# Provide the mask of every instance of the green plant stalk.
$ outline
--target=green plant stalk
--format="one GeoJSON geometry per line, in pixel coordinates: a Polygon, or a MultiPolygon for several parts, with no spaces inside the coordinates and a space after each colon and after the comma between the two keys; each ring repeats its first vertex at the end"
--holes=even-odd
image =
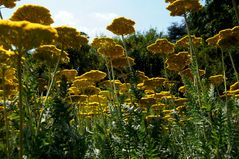
{"type": "Polygon", "coordinates": [[[129,68],[130,69],[130,73],[133,73],[131,65],[128,58],[128,53],[126,45],[124,36],[122,35],[121,35],[123,46],[125,50],[125,54],[129,68]]]}
{"type": "Polygon", "coordinates": [[[4,67],[2,70],[3,86],[3,98],[4,114],[5,127],[6,137],[6,147],[5,152],[6,150],[7,159],[10,159],[10,155],[9,150],[10,149],[9,142],[9,129],[8,116],[7,112],[6,99],[6,94],[5,79],[5,73],[6,69],[4,67]]]}
{"type": "Polygon", "coordinates": [[[3,17],[1,9],[0,10],[0,19],[3,19],[3,17]]]}
{"type": "Polygon", "coordinates": [[[237,5],[236,0],[232,0],[233,7],[236,15],[237,21],[238,25],[239,23],[239,13],[237,5]]]}
{"type": "Polygon", "coordinates": [[[20,126],[19,128],[20,132],[19,145],[20,143],[19,148],[19,159],[23,159],[23,136],[24,138],[23,133],[23,117],[24,113],[22,97],[22,68],[21,57],[23,57],[19,54],[21,54],[20,51],[17,57],[17,73],[18,83],[19,99],[18,104],[20,116],[20,126]]]}
{"type": "Polygon", "coordinates": [[[189,26],[187,20],[186,14],[185,12],[184,16],[186,27],[187,32],[189,40],[190,47],[190,51],[192,63],[193,68],[194,67],[193,69],[196,69],[196,72],[195,72],[193,71],[194,78],[197,90],[198,96],[199,104],[202,105],[201,102],[199,87],[200,86],[201,86],[200,82],[200,78],[198,66],[197,60],[195,56],[196,56],[194,52],[193,45],[190,32],[189,26]],[[195,74],[196,73],[196,76],[195,74]]]}
{"type": "Polygon", "coordinates": [[[229,55],[233,68],[236,78],[236,79],[238,83],[238,87],[239,85],[239,79],[238,74],[236,69],[235,64],[232,57],[231,52],[229,50],[229,55]]]}

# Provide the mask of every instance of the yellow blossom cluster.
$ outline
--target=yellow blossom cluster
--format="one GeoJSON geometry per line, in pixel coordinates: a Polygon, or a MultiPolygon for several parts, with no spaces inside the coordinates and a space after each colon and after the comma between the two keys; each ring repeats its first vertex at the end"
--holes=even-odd
{"type": "Polygon", "coordinates": [[[167,65],[167,69],[174,71],[181,71],[187,66],[191,63],[191,61],[190,54],[187,52],[180,52],[177,54],[173,54],[169,56],[165,62],[167,65]]]}
{"type": "Polygon", "coordinates": [[[117,35],[126,35],[131,34],[135,32],[135,30],[133,26],[135,25],[135,22],[133,20],[125,18],[126,17],[120,17],[115,19],[114,19],[112,23],[108,26],[107,25],[107,30],[111,31],[112,32],[117,35]]]}
{"type": "MultiPolygon", "coordinates": [[[[177,47],[186,48],[188,48],[190,46],[189,43],[189,36],[187,36],[189,35],[185,36],[177,41],[176,44],[177,47]]],[[[202,38],[201,37],[197,37],[194,35],[192,35],[191,38],[193,45],[194,46],[200,46],[202,43],[202,38]]]]}
{"type": "Polygon", "coordinates": [[[16,6],[16,1],[18,0],[0,0],[0,6],[2,6],[2,5],[6,7],[7,8],[12,8],[16,6]]]}
{"type": "MultiPolygon", "coordinates": [[[[14,50],[17,49],[18,51],[29,50],[33,48],[35,48],[43,44],[49,44],[57,37],[57,33],[55,29],[50,27],[50,26],[41,25],[41,24],[32,23],[25,21],[17,21],[1,20],[0,23],[0,44],[1,44],[6,48],[14,50]]],[[[18,52],[18,54],[23,54],[23,52],[18,52]]]]}
{"type": "Polygon", "coordinates": [[[210,83],[211,83],[216,86],[218,86],[223,83],[224,79],[224,76],[221,74],[217,75],[214,75],[209,77],[209,79],[210,83]]]}
{"type": "Polygon", "coordinates": [[[212,37],[211,37],[206,40],[208,43],[208,45],[212,45],[213,46],[218,47],[218,46],[224,49],[226,49],[234,46],[238,46],[239,42],[239,26],[235,26],[235,27],[227,29],[222,30],[217,34],[212,37]]]}
{"type": "Polygon", "coordinates": [[[10,19],[10,20],[15,21],[24,21],[22,20],[28,21],[34,23],[38,23],[44,25],[49,25],[53,23],[54,22],[52,18],[51,17],[50,11],[46,8],[38,5],[34,5],[28,4],[20,7],[14,12],[10,19]]]}
{"type": "Polygon", "coordinates": [[[170,15],[173,16],[180,16],[188,12],[193,11],[197,11],[201,9],[202,7],[200,3],[199,4],[199,0],[172,0],[168,1],[171,3],[167,6],[167,9],[171,12],[170,15]]]}
{"type": "Polygon", "coordinates": [[[61,49],[72,48],[81,48],[82,45],[86,45],[88,42],[88,41],[87,37],[83,35],[74,28],[66,26],[58,26],[60,27],[55,27],[55,28],[57,31],[59,37],[56,39],[56,43],[60,45],[63,48],[61,49]]]}
{"type": "Polygon", "coordinates": [[[159,53],[162,54],[170,54],[174,52],[174,44],[170,43],[167,39],[158,39],[154,42],[156,43],[150,44],[152,45],[147,46],[147,49],[151,52],[155,54],[159,53]]]}

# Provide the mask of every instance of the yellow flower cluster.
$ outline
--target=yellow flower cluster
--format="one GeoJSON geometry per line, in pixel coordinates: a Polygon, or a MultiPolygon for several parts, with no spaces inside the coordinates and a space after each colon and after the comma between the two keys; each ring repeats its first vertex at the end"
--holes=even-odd
{"type": "Polygon", "coordinates": [[[61,76],[65,76],[66,77],[68,82],[70,82],[70,83],[74,80],[78,73],[77,70],[73,69],[65,69],[60,72],[61,76]]]}
{"type": "MultiPolygon", "coordinates": [[[[57,33],[55,29],[54,29],[49,26],[42,25],[40,24],[32,23],[25,21],[18,21],[0,20],[0,44],[1,44],[6,48],[14,50],[17,49],[18,51],[29,50],[33,48],[35,48],[43,44],[49,44],[57,37],[57,33]]],[[[17,53],[22,54],[22,51],[17,53]]]]}
{"type": "MultiPolygon", "coordinates": [[[[187,68],[179,72],[179,74],[181,77],[182,78],[187,78],[191,80],[195,79],[194,78],[192,72],[193,71],[189,68],[187,68]]],[[[199,69],[198,72],[199,72],[199,76],[201,76],[205,75],[206,71],[205,73],[205,70],[203,70],[199,69]]],[[[186,88],[182,88],[182,90],[184,89],[186,88]]]]}
{"type": "Polygon", "coordinates": [[[12,8],[16,6],[16,1],[18,0],[0,0],[0,6],[2,6],[2,5],[6,7],[7,8],[12,8]]]}
{"type": "MultiPolygon", "coordinates": [[[[177,41],[176,44],[177,47],[184,48],[188,48],[190,46],[189,41],[189,36],[187,36],[189,35],[185,36],[177,41]]],[[[194,35],[192,35],[191,38],[192,42],[194,46],[200,46],[202,43],[202,38],[201,37],[197,37],[194,35]]]]}
{"type": "Polygon", "coordinates": [[[210,83],[211,83],[216,86],[218,86],[223,83],[224,79],[224,76],[221,74],[217,75],[211,76],[209,78],[210,83]]]}
{"type": "Polygon", "coordinates": [[[199,0],[167,0],[171,3],[167,6],[167,9],[171,12],[170,15],[173,16],[180,16],[188,12],[193,11],[197,11],[201,9],[202,7],[200,3],[199,4],[199,0]]]}
{"type": "Polygon", "coordinates": [[[10,65],[12,61],[11,60],[12,57],[15,56],[15,53],[10,51],[5,50],[1,45],[0,48],[0,67],[10,66],[8,65],[10,65]]]}
{"type": "Polygon", "coordinates": [[[124,55],[124,48],[120,45],[114,42],[113,39],[103,37],[101,38],[95,38],[92,43],[92,47],[97,48],[97,51],[98,53],[110,58],[114,58],[121,57],[124,55]]]}
{"type": "Polygon", "coordinates": [[[146,89],[156,89],[156,88],[161,86],[165,83],[163,82],[167,79],[160,77],[154,77],[152,78],[151,78],[144,80],[143,84],[143,88],[146,89]]]}
{"type": "Polygon", "coordinates": [[[135,65],[134,59],[130,57],[127,58],[129,59],[125,58],[127,57],[122,56],[112,59],[112,64],[114,68],[123,69],[121,68],[128,67],[128,64],[127,59],[129,61],[130,65],[131,66],[135,65]]]}
{"type": "Polygon", "coordinates": [[[46,8],[38,5],[34,5],[28,4],[20,7],[14,12],[10,19],[10,20],[15,21],[21,21],[25,20],[34,23],[38,23],[44,25],[49,25],[53,23],[54,22],[52,18],[51,17],[50,11],[46,8]]]}
{"type": "Polygon", "coordinates": [[[112,32],[117,35],[126,35],[131,34],[135,32],[135,30],[133,26],[135,25],[135,22],[133,20],[125,18],[126,17],[120,17],[115,19],[114,19],[112,23],[108,26],[107,25],[107,30],[111,31],[112,32]]]}
{"type": "Polygon", "coordinates": [[[159,53],[164,54],[170,54],[174,52],[174,44],[170,43],[167,39],[158,39],[154,42],[156,43],[150,44],[152,45],[147,46],[147,49],[151,52],[155,54],[159,53]]]}
{"type": "Polygon", "coordinates": [[[76,77],[76,79],[85,79],[96,82],[99,81],[103,80],[107,75],[106,73],[99,70],[91,70],[87,72],[85,72],[85,73],[81,75],[76,77]]]}
{"type": "Polygon", "coordinates": [[[70,60],[67,53],[64,51],[62,51],[59,49],[55,47],[57,46],[53,45],[40,45],[42,46],[38,47],[32,55],[33,57],[33,59],[35,59],[41,62],[45,63],[49,66],[55,66],[59,57],[60,57],[60,63],[68,63],[70,60]]]}
{"type": "Polygon", "coordinates": [[[213,46],[218,47],[218,46],[225,49],[229,48],[233,46],[238,46],[239,42],[239,26],[235,26],[235,27],[227,29],[222,30],[217,34],[212,37],[207,39],[208,45],[212,45],[213,46]]]}
{"type": "Polygon", "coordinates": [[[87,37],[83,35],[74,28],[66,26],[61,26],[59,27],[55,27],[55,28],[57,31],[59,37],[57,38],[56,43],[60,45],[63,49],[70,48],[79,48],[83,45],[85,45],[89,42],[88,41],[87,37]]]}
{"type": "Polygon", "coordinates": [[[191,63],[191,58],[189,53],[187,52],[180,52],[177,54],[173,54],[169,56],[165,62],[167,65],[167,69],[174,71],[181,71],[187,66],[191,63]]]}

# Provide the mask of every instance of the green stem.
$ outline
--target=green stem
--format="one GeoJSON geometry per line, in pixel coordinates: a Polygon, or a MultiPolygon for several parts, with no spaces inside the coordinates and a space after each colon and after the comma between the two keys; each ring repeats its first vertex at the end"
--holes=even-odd
{"type": "Polygon", "coordinates": [[[238,87],[239,85],[239,79],[238,74],[236,69],[235,64],[232,57],[231,52],[229,52],[229,55],[233,68],[236,78],[236,79],[238,83],[238,87]]]}
{"type": "Polygon", "coordinates": [[[17,55],[17,73],[18,83],[19,99],[18,104],[20,116],[20,125],[19,129],[20,133],[20,138],[19,145],[20,143],[19,150],[19,159],[23,159],[23,116],[24,112],[23,109],[22,92],[22,69],[21,56],[20,54],[22,53],[19,53],[18,57],[17,55]]]}
{"type": "Polygon", "coordinates": [[[6,137],[6,149],[7,159],[9,159],[10,158],[9,149],[10,148],[9,143],[9,131],[8,116],[7,112],[6,99],[6,94],[5,79],[5,74],[6,68],[3,68],[2,71],[3,87],[3,98],[4,114],[5,127],[6,137]]]}
{"type": "Polygon", "coordinates": [[[192,70],[193,68],[192,72],[194,77],[194,82],[195,80],[194,84],[196,85],[198,98],[199,102],[199,105],[201,105],[201,100],[200,95],[199,86],[202,88],[200,80],[199,69],[196,56],[194,51],[193,44],[190,32],[189,25],[188,25],[186,13],[185,12],[184,16],[186,27],[187,32],[189,40],[190,47],[190,51],[192,63],[192,70]]]}
{"type": "Polygon", "coordinates": [[[235,9],[236,19],[237,17],[237,22],[239,25],[239,13],[238,8],[236,2],[236,0],[232,0],[234,11],[235,9]]]}
{"type": "Polygon", "coordinates": [[[129,68],[131,73],[133,72],[132,69],[130,62],[128,58],[128,53],[127,48],[125,42],[124,36],[123,35],[121,36],[123,44],[125,50],[125,54],[129,68]]]}
{"type": "Polygon", "coordinates": [[[0,18],[3,19],[2,13],[0,8],[0,18]]]}

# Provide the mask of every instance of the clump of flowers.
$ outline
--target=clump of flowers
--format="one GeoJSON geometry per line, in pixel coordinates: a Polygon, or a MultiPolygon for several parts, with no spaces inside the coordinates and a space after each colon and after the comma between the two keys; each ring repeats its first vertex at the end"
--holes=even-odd
{"type": "Polygon", "coordinates": [[[187,66],[191,63],[191,61],[190,56],[188,52],[180,52],[177,54],[173,54],[169,56],[165,62],[167,65],[167,69],[175,71],[181,71],[187,66]]]}
{"type": "Polygon", "coordinates": [[[108,26],[107,25],[107,30],[111,31],[112,32],[117,35],[126,35],[131,34],[135,32],[135,30],[133,26],[135,25],[135,22],[133,20],[125,18],[126,17],[120,17],[115,19],[114,19],[112,23],[108,26]]]}
{"type": "Polygon", "coordinates": [[[25,20],[33,23],[37,23],[45,25],[49,25],[53,23],[54,22],[52,18],[51,17],[50,11],[46,8],[42,6],[36,5],[26,4],[28,5],[24,5],[18,8],[11,17],[10,20],[15,21],[21,21],[25,20]]]}
{"type": "Polygon", "coordinates": [[[174,52],[174,44],[170,43],[167,39],[158,39],[154,42],[156,43],[150,44],[152,45],[147,46],[147,49],[151,52],[155,54],[159,53],[162,54],[170,54],[174,52]]]}

